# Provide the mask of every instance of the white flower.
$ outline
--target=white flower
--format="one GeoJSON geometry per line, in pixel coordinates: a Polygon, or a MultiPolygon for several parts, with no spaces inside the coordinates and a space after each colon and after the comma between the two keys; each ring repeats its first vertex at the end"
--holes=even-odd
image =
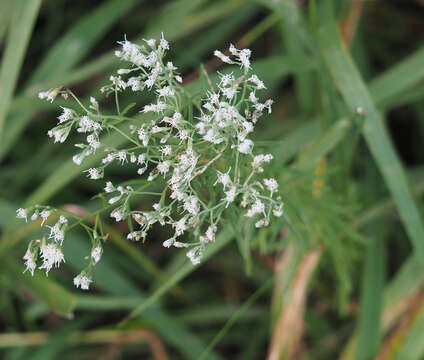
{"type": "Polygon", "coordinates": [[[167,146],[163,146],[160,150],[161,151],[163,155],[167,156],[171,154],[172,153],[172,149],[170,145],[165,145],[167,146]]]}
{"type": "Polygon", "coordinates": [[[16,216],[17,218],[21,218],[26,220],[27,222],[27,211],[25,209],[21,208],[20,208],[15,212],[17,213],[16,216]]]}
{"type": "Polygon", "coordinates": [[[229,57],[225,55],[220,51],[219,50],[215,50],[214,53],[215,56],[219,58],[222,62],[226,63],[231,64],[233,63],[229,57]]]}
{"type": "Polygon", "coordinates": [[[92,168],[88,169],[89,178],[95,180],[99,179],[103,177],[103,173],[96,168],[92,168]]]}
{"type": "Polygon", "coordinates": [[[277,217],[281,217],[283,214],[283,204],[281,204],[281,205],[273,209],[273,215],[277,217]]]}
{"type": "Polygon", "coordinates": [[[120,208],[116,208],[118,209],[113,210],[110,215],[113,218],[115,218],[115,221],[118,222],[123,220],[124,215],[120,208]]]}
{"type": "Polygon", "coordinates": [[[226,203],[227,201],[227,205],[235,200],[237,190],[235,186],[231,186],[229,190],[225,192],[226,197],[225,198],[226,203]]]}
{"type": "Polygon", "coordinates": [[[80,154],[76,154],[78,155],[74,155],[72,158],[73,162],[77,165],[79,166],[79,164],[80,166],[83,160],[83,156],[80,154]]]}
{"type": "Polygon", "coordinates": [[[164,241],[162,245],[167,248],[168,248],[173,245],[173,244],[175,241],[175,239],[173,238],[171,238],[169,239],[165,241],[164,241]]]}
{"type": "Polygon", "coordinates": [[[190,196],[192,197],[188,197],[184,202],[183,208],[188,212],[194,215],[196,215],[198,214],[200,209],[199,205],[199,201],[197,197],[195,196],[190,196]]]}
{"type": "Polygon", "coordinates": [[[255,84],[257,89],[265,89],[265,86],[263,82],[258,78],[256,74],[254,74],[247,80],[255,84]]]}
{"type": "Polygon", "coordinates": [[[83,290],[89,290],[90,283],[92,283],[92,279],[87,276],[83,273],[81,273],[73,279],[74,286],[75,285],[78,289],[79,287],[83,290]]]}
{"type": "Polygon", "coordinates": [[[232,183],[231,179],[229,175],[231,168],[225,173],[221,173],[219,170],[217,171],[218,177],[217,182],[222,183],[224,187],[225,188],[232,185],[232,183]]]}
{"type": "Polygon", "coordinates": [[[61,245],[62,245],[64,238],[64,234],[60,229],[59,225],[57,224],[51,227],[50,228],[49,240],[50,239],[52,238],[53,240],[61,245]]]}
{"type": "Polygon", "coordinates": [[[202,255],[202,253],[200,249],[200,247],[195,247],[186,253],[186,256],[189,258],[193,265],[196,265],[200,263],[202,255]]]}
{"type": "Polygon", "coordinates": [[[278,184],[276,180],[274,178],[270,178],[268,179],[264,179],[263,181],[265,185],[271,193],[275,192],[278,188],[278,184]]]}
{"type": "Polygon", "coordinates": [[[255,93],[254,92],[250,92],[249,99],[252,103],[257,103],[258,99],[255,95],[255,93]]]}
{"type": "Polygon", "coordinates": [[[60,224],[64,224],[68,222],[68,221],[62,214],[59,219],[60,224]]]}
{"type": "Polygon", "coordinates": [[[205,243],[214,242],[215,240],[215,236],[217,229],[218,228],[214,225],[212,225],[208,227],[204,236],[200,236],[200,242],[205,243]]]}
{"type": "Polygon", "coordinates": [[[34,254],[29,250],[27,250],[23,258],[25,260],[25,264],[26,268],[24,272],[24,273],[29,270],[32,276],[34,275],[34,273],[36,266],[36,254],[34,254]]]}
{"type": "Polygon", "coordinates": [[[169,171],[170,165],[169,161],[162,161],[164,162],[160,162],[157,166],[158,173],[165,174],[169,171]]]}
{"type": "Polygon", "coordinates": [[[253,141],[249,139],[245,139],[242,143],[239,144],[237,148],[239,152],[244,154],[248,154],[251,152],[253,145],[253,141]]]}
{"type": "Polygon", "coordinates": [[[108,181],[106,184],[105,188],[104,189],[106,193],[109,193],[115,191],[115,187],[113,186],[112,182],[108,181]]]}
{"type": "Polygon", "coordinates": [[[58,117],[59,123],[60,124],[65,122],[71,119],[72,115],[72,111],[68,108],[64,107],[62,107],[63,111],[61,115],[58,117]]]}
{"type": "Polygon", "coordinates": [[[246,214],[247,217],[252,217],[257,214],[262,213],[264,213],[265,209],[265,206],[258,198],[246,214]]]}
{"type": "Polygon", "coordinates": [[[262,219],[260,220],[255,223],[255,227],[258,228],[265,227],[269,225],[269,221],[265,219],[262,219]]]}
{"type": "Polygon", "coordinates": [[[51,243],[46,245],[41,245],[40,250],[43,263],[40,267],[40,269],[45,269],[47,274],[53,266],[59,267],[60,263],[64,261],[64,257],[62,252],[59,247],[51,243]]]}
{"type": "Polygon", "coordinates": [[[31,219],[30,217],[31,221],[35,221],[38,217],[38,213],[36,212],[34,212],[31,217],[31,219]]]}
{"type": "Polygon", "coordinates": [[[178,236],[182,235],[187,228],[186,223],[186,218],[184,217],[178,221],[173,223],[173,227],[174,227],[176,232],[176,236],[178,236]]]}
{"type": "Polygon", "coordinates": [[[40,217],[43,219],[41,225],[42,226],[49,216],[50,216],[51,212],[46,210],[44,210],[40,213],[40,217]]]}
{"type": "Polygon", "coordinates": [[[102,254],[102,250],[101,246],[97,246],[93,248],[91,252],[91,256],[94,261],[94,263],[98,263],[100,259],[102,254]]]}

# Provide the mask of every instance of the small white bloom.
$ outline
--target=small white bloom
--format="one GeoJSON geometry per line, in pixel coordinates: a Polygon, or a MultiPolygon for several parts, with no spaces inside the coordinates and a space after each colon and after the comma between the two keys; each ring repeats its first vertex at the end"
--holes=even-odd
{"type": "Polygon", "coordinates": [[[257,214],[262,213],[264,213],[265,209],[265,206],[258,198],[246,214],[247,217],[252,217],[257,214]]]}
{"type": "Polygon", "coordinates": [[[27,211],[25,209],[21,208],[19,208],[16,212],[16,217],[19,218],[25,219],[27,222],[27,211]]]}
{"type": "Polygon", "coordinates": [[[92,282],[92,279],[87,276],[83,273],[81,273],[73,279],[73,281],[74,285],[78,288],[81,288],[81,290],[89,290],[89,287],[92,282]]]}
{"type": "Polygon", "coordinates": [[[59,247],[51,243],[46,245],[41,245],[40,249],[41,257],[43,261],[43,263],[40,267],[40,269],[45,269],[47,274],[53,266],[59,267],[60,263],[64,261],[64,257],[62,252],[59,247]]]}
{"type": "Polygon", "coordinates": [[[47,210],[43,210],[40,214],[40,217],[43,219],[41,225],[42,226],[49,216],[50,216],[51,212],[47,210]]]}
{"type": "Polygon", "coordinates": [[[24,272],[25,273],[26,271],[30,271],[30,272],[33,277],[36,266],[36,254],[34,254],[29,250],[27,250],[23,258],[25,260],[25,264],[26,268],[24,272]]]}
{"type": "Polygon", "coordinates": [[[270,179],[265,179],[263,180],[265,185],[271,193],[275,192],[278,188],[278,184],[276,180],[273,178],[268,178],[270,179]]]}
{"type": "Polygon", "coordinates": [[[97,246],[93,248],[91,252],[91,257],[93,258],[94,262],[94,263],[98,263],[100,259],[102,254],[102,250],[101,246],[97,246]]]}
{"type": "Polygon", "coordinates": [[[243,142],[238,145],[238,150],[239,152],[244,154],[248,154],[251,152],[253,145],[253,141],[249,139],[245,139],[243,142]]]}
{"type": "Polygon", "coordinates": [[[159,173],[164,174],[165,174],[169,171],[170,165],[169,161],[163,161],[157,165],[157,169],[159,173]]]}
{"type": "Polygon", "coordinates": [[[106,184],[105,189],[104,187],[105,192],[109,193],[115,191],[115,187],[113,186],[112,182],[108,181],[106,184]]]}

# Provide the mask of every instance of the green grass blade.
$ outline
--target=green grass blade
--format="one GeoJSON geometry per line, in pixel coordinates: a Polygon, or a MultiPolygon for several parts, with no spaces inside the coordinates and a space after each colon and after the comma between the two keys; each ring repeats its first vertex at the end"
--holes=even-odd
{"type": "Polygon", "coordinates": [[[17,82],[21,67],[26,51],[27,47],[39,9],[41,4],[41,0],[21,0],[15,4],[13,17],[11,21],[9,33],[6,47],[2,61],[0,71],[0,141],[2,134],[2,130],[8,110],[17,82]]]}
{"type": "Polygon", "coordinates": [[[50,307],[54,312],[68,318],[73,318],[73,311],[75,307],[76,301],[75,297],[67,290],[50,278],[46,277],[44,273],[36,272],[33,277],[27,273],[23,274],[21,266],[10,260],[3,260],[2,271],[7,273],[12,278],[16,279],[23,284],[50,307]]]}
{"type": "Polygon", "coordinates": [[[367,360],[372,358],[376,351],[380,340],[380,322],[383,298],[384,274],[384,254],[383,241],[379,238],[374,238],[368,245],[366,250],[364,271],[363,275],[359,313],[358,340],[355,356],[355,360],[367,360]]]}
{"type": "Polygon", "coordinates": [[[320,39],[323,55],[329,70],[346,103],[353,112],[359,107],[363,108],[367,114],[363,134],[372,154],[397,205],[400,216],[417,253],[424,263],[424,228],[418,208],[409,186],[406,176],[384,124],[383,119],[376,107],[367,88],[363,82],[350,56],[342,44],[338,30],[334,24],[325,27],[321,30],[320,39]]]}
{"type": "Polygon", "coordinates": [[[390,101],[408,89],[411,88],[424,78],[424,46],[417,50],[417,51],[370,82],[369,86],[369,90],[374,100],[380,107],[390,103],[390,101]]]}
{"type": "MultiPolygon", "coordinates": [[[[142,303],[136,308],[124,319],[122,323],[124,323],[138,316],[149,307],[153,304],[165,293],[171,288],[188,275],[196,269],[198,268],[187,260],[183,267],[182,267],[169,278],[167,282],[162,285],[156,290],[142,303]]],[[[233,233],[230,229],[226,228],[221,231],[217,237],[216,241],[207,247],[202,261],[204,262],[208,259],[213,255],[221,250],[225,246],[233,239],[233,233]]]]}
{"type": "Polygon", "coordinates": [[[94,43],[109,30],[111,26],[134,7],[140,0],[128,0],[124,1],[118,0],[111,0],[101,3],[100,6],[77,22],[65,35],[60,38],[52,48],[48,51],[43,60],[31,77],[29,81],[30,84],[42,83],[47,79],[54,79],[60,84],[62,75],[75,66],[79,61],[83,59],[92,48],[94,43]]]}
{"type": "Polygon", "coordinates": [[[334,149],[346,135],[348,133],[349,125],[349,121],[346,119],[342,119],[335,123],[331,128],[326,131],[320,139],[309,148],[302,153],[297,163],[297,167],[302,169],[311,167],[315,166],[320,159],[334,149]]]}

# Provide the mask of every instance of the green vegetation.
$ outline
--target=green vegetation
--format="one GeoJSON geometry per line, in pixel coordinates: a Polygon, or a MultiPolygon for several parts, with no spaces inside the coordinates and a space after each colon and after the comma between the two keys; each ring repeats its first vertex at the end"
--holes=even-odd
{"type": "MultiPolygon", "coordinates": [[[[7,360],[34,359],[270,359],[344,359],[424,359],[424,220],[422,214],[424,186],[424,106],[424,6],[421,1],[296,0],[176,0],[170,1],[116,0],[93,1],[3,0],[0,20],[0,357],[7,360]],[[149,234],[145,242],[132,242],[125,238],[133,224],[112,221],[108,213],[97,213],[102,201],[92,196],[103,191],[105,180],[90,181],[82,171],[95,166],[105,155],[100,151],[77,167],[72,160],[76,148],[70,143],[56,144],[45,135],[55,124],[59,106],[67,106],[67,100],[58,97],[54,104],[38,99],[38,92],[58,87],[70,88],[86,105],[94,95],[104,109],[115,112],[115,100],[98,93],[110,75],[122,66],[113,54],[123,37],[140,44],[143,38],[160,38],[162,31],[171,46],[169,57],[183,76],[185,89],[196,99],[204,86],[217,80],[216,71],[226,71],[228,66],[212,56],[215,49],[225,52],[230,43],[252,50],[252,69],[267,86],[260,99],[273,98],[273,111],[260,119],[254,131],[255,148],[274,157],[265,170],[278,180],[284,204],[284,217],[258,230],[238,212],[226,211],[215,241],[207,246],[200,265],[193,265],[179,248],[165,249],[161,244],[170,235],[158,225],[149,234]],[[91,243],[87,233],[74,228],[64,242],[65,263],[45,276],[38,269],[33,277],[26,271],[22,257],[30,241],[41,237],[40,223],[16,220],[16,209],[49,204],[82,217],[87,225],[102,218],[106,235],[102,259],[96,266],[89,292],[74,288],[71,281],[86,265],[91,243]]],[[[120,105],[134,115],[152,99],[126,92],[120,105]]],[[[114,184],[124,183],[134,176],[126,167],[110,166],[107,171],[114,184]]],[[[126,139],[111,132],[104,141],[117,148],[125,146],[126,139]]],[[[147,196],[133,205],[141,209],[151,208],[153,201],[147,196]]]]}

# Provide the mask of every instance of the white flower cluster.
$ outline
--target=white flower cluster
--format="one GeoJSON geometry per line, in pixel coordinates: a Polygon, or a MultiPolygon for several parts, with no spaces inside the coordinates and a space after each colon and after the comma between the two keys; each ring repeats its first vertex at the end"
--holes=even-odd
{"type": "MultiPolygon", "coordinates": [[[[204,93],[200,104],[193,100],[181,85],[182,79],[173,63],[164,61],[169,45],[162,35],[160,40],[151,39],[145,40],[143,45],[134,44],[125,39],[114,54],[128,65],[109,78],[111,83],[100,90],[107,94],[114,93],[118,116],[101,115],[96,99],[91,98],[89,108],[84,107],[73,94],[69,92],[83,110],[83,115],[65,107],[58,118],[59,124],[48,134],[61,143],[67,138],[72,127],[81,133],[87,134],[87,144],[76,144],[83,150],[73,158],[77,165],[100,148],[107,153],[99,166],[86,170],[89,178],[96,180],[104,177],[106,167],[112,163],[134,167],[135,176],[146,176],[149,185],[155,183],[161,186],[160,192],[145,192],[146,182],[137,190],[138,179],[134,180],[130,186],[115,186],[109,180],[101,197],[108,199],[108,203],[116,205],[109,215],[117,221],[133,220],[137,227],[126,236],[132,241],[145,240],[148,231],[154,224],[169,225],[173,230],[173,235],[162,245],[188,248],[187,255],[194,265],[200,262],[207,245],[215,240],[219,225],[228,207],[233,209],[246,208],[244,215],[249,218],[253,218],[257,227],[268,226],[272,216],[283,216],[283,204],[278,193],[278,182],[273,178],[261,178],[264,165],[272,160],[272,154],[256,154],[254,143],[249,137],[260,117],[265,113],[271,113],[272,100],[260,101],[260,92],[266,86],[251,69],[249,49],[238,49],[231,44],[227,55],[217,50],[214,54],[225,63],[237,65],[241,68],[219,75],[219,81],[204,93]],[[143,116],[131,118],[120,114],[118,94],[127,89],[135,92],[150,91],[155,100],[139,109],[143,116]],[[125,148],[117,149],[101,144],[99,135],[102,130],[114,131],[125,137],[130,146],[125,148]],[[131,209],[135,196],[158,196],[151,210],[145,211],[131,209]],[[182,236],[187,233],[193,234],[192,239],[183,240],[182,236]],[[128,127],[117,126],[123,122],[128,122],[128,127]]],[[[87,289],[92,280],[88,272],[83,272],[74,279],[75,286],[87,289]]],[[[101,250],[94,247],[91,255],[94,264],[100,258],[101,250]]],[[[52,226],[50,236],[61,244],[60,237],[52,226]]],[[[26,219],[26,213],[19,211],[18,216],[26,219]]]]}
{"type": "Polygon", "coordinates": [[[37,268],[41,269],[45,269],[47,275],[53,266],[59,267],[61,263],[65,261],[62,249],[65,233],[68,225],[68,221],[64,216],[60,216],[56,223],[53,226],[45,225],[46,220],[51,216],[52,210],[48,207],[37,206],[27,209],[21,208],[17,210],[17,218],[21,218],[27,221],[29,216],[31,221],[36,221],[37,219],[41,219],[41,226],[44,226],[50,229],[50,233],[41,240],[35,240],[31,241],[23,258],[25,262],[26,267],[25,271],[29,271],[33,275],[35,270],[37,267],[37,260],[40,254],[42,264],[37,268]]]}
{"type": "MultiPolygon", "coordinates": [[[[41,220],[40,226],[50,229],[41,240],[32,240],[29,244],[26,252],[23,258],[24,259],[26,268],[24,272],[29,271],[33,276],[37,266],[39,256],[42,263],[37,268],[46,270],[46,276],[53,267],[59,267],[62,262],[65,262],[63,251],[63,243],[68,226],[68,219],[61,214],[53,226],[45,224],[49,217],[58,210],[45,206],[35,206],[27,209],[19,208],[16,212],[17,217],[28,221],[28,217],[32,221],[41,220]]],[[[79,275],[74,278],[74,284],[84,290],[88,290],[89,285],[92,281],[90,275],[91,269],[100,259],[103,251],[100,242],[100,238],[94,230],[92,241],[93,245],[91,253],[91,260],[87,270],[82,271],[79,275]]]]}

